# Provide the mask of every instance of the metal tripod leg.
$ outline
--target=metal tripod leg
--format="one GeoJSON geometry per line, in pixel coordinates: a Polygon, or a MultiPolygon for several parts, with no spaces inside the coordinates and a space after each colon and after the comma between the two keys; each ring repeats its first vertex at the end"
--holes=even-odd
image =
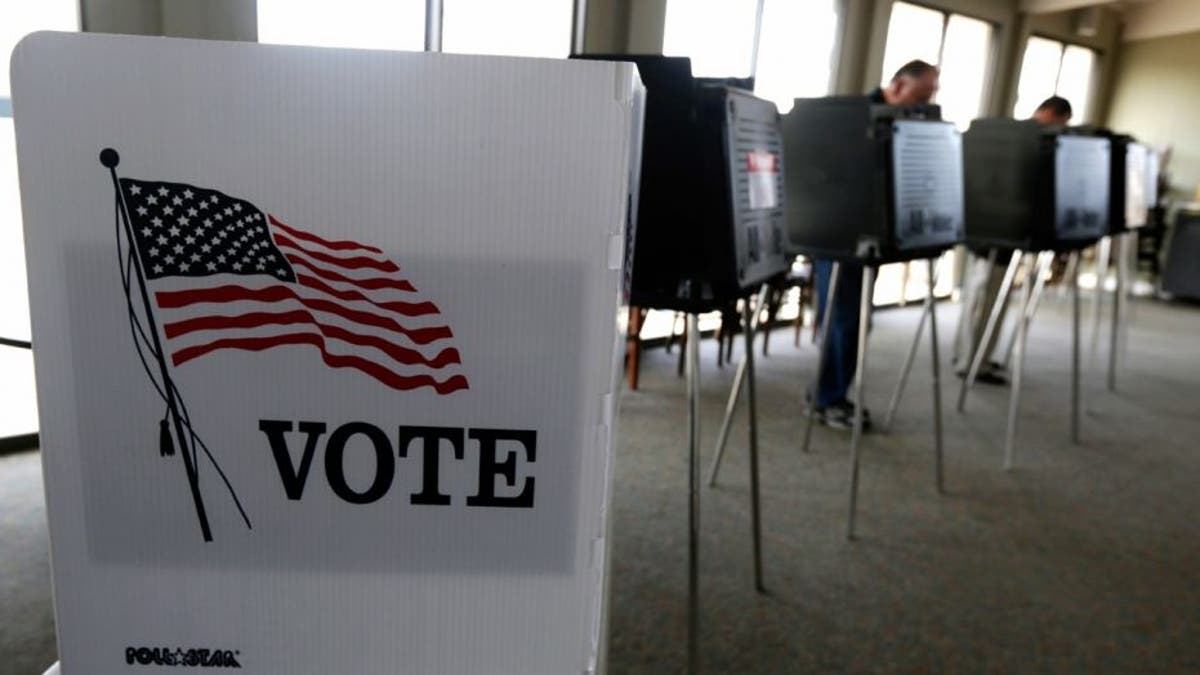
{"type": "Polygon", "coordinates": [[[811,399],[809,403],[804,434],[802,444],[802,452],[809,452],[812,432],[817,404],[817,393],[823,373],[828,347],[828,333],[834,311],[836,294],[841,270],[840,263],[836,261],[832,263],[829,286],[826,297],[825,308],[821,330],[821,340],[817,358],[817,365],[811,399]]]}
{"type": "Polygon", "coordinates": [[[944,493],[943,450],[943,434],[941,400],[940,365],[935,296],[934,294],[935,262],[931,258],[928,262],[928,273],[929,281],[927,300],[930,329],[933,405],[935,440],[935,486],[939,494],[944,493]]]}
{"type": "Polygon", "coordinates": [[[1027,311],[1032,291],[1031,284],[1025,283],[1022,289],[1021,310],[1018,316],[1017,352],[1011,387],[1010,401],[1007,424],[1004,455],[1004,468],[1009,471],[1013,466],[1015,450],[1015,438],[1023,375],[1026,358],[1029,322],[1027,311]]]}
{"type": "Polygon", "coordinates": [[[1078,268],[1080,263],[1080,255],[1076,254],[1068,257],[1067,267],[1064,271],[1063,277],[1064,283],[1058,287],[1058,297],[1061,298],[1068,292],[1066,281],[1072,279],[1077,279],[1078,268]]]}
{"type": "MultiPolygon", "coordinates": [[[[725,410],[725,414],[720,427],[715,453],[709,469],[708,483],[710,487],[715,485],[731,428],[733,418],[747,375],[747,362],[753,367],[752,358],[743,356],[738,365],[725,410]]],[[[759,309],[763,307],[770,289],[767,284],[763,284],[755,300],[754,311],[756,317],[759,309]]],[[[753,339],[754,327],[745,329],[751,340],[753,339]]],[[[753,424],[757,421],[752,419],[753,424]]],[[[746,302],[750,302],[749,297],[746,302]]]]}
{"type": "Polygon", "coordinates": [[[1103,237],[1097,245],[1096,276],[1096,284],[1092,295],[1090,344],[1089,349],[1089,363],[1093,363],[1097,355],[1101,317],[1101,305],[1104,293],[1104,288],[1111,256],[1112,241],[1110,237],[1103,237]]]}
{"type": "MultiPolygon", "coordinates": [[[[1036,313],[1045,289],[1045,281],[1054,260],[1054,252],[1044,252],[1039,254],[1036,266],[1036,277],[1033,288],[1030,307],[1028,311],[1030,320],[1036,313]]],[[[1007,369],[1010,364],[1016,340],[1017,331],[1015,326],[1006,348],[1002,364],[1007,369]]],[[[1069,259],[1074,260],[1074,255],[1069,259]]]]}
{"type": "Polygon", "coordinates": [[[1116,372],[1119,349],[1119,338],[1126,302],[1125,293],[1127,260],[1128,254],[1128,242],[1127,235],[1121,235],[1117,243],[1117,252],[1115,261],[1116,283],[1113,299],[1113,307],[1111,317],[1111,334],[1107,378],[1107,389],[1111,392],[1116,392],[1116,372]]]}
{"type": "Polygon", "coordinates": [[[891,429],[899,402],[911,371],[920,343],[926,321],[933,313],[934,294],[932,290],[936,281],[934,274],[934,259],[929,259],[929,286],[930,290],[922,306],[922,312],[918,322],[914,338],[902,367],[897,385],[893,393],[884,421],[882,429],[886,431],[891,429]]]}
{"type": "MultiPolygon", "coordinates": [[[[1077,445],[1080,441],[1081,410],[1080,357],[1080,293],[1078,281],[1078,264],[1076,264],[1070,281],[1072,285],[1072,350],[1071,393],[1071,441],[1077,445]]],[[[1075,252],[1070,255],[1076,262],[1081,253],[1075,252]]]]}
{"type": "Polygon", "coordinates": [[[866,369],[866,352],[872,295],[875,271],[874,267],[868,265],[864,267],[862,289],[860,300],[860,314],[858,336],[855,390],[855,415],[851,443],[851,466],[848,519],[846,537],[852,540],[855,535],[855,522],[856,518],[861,439],[863,430],[863,413],[865,406],[864,396],[866,369]]]}
{"type": "MultiPolygon", "coordinates": [[[[759,479],[757,417],[753,338],[754,334],[754,322],[761,305],[756,305],[752,311],[748,300],[743,312],[745,343],[745,354],[749,424],[749,448],[752,536],[755,589],[761,593],[765,592],[763,578],[761,544],[761,517],[759,479]]],[[[765,301],[769,288],[764,284],[759,298],[765,301]]]]}
{"type": "MultiPolygon", "coordinates": [[[[978,344],[973,344],[970,351],[971,357],[969,369],[961,385],[956,408],[960,412],[964,412],[967,393],[972,386],[985,357],[986,347],[990,343],[992,335],[998,328],[999,318],[1012,286],[1017,270],[1021,262],[1022,254],[1019,250],[1013,252],[995,301],[991,309],[985,329],[978,344]]],[[[1024,317],[1024,306],[1020,317],[1024,317]]]]}
{"type": "Polygon", "coordinates": [[[699,494],[700,490],[699,451],[700,422],[699,411],[699,349],[700,337],[697,314],[689,313],[686,318],[686,362],[689,482],[688,503],[689,538],[688,549],[688,655],[687,664],[689,673],[698,673],[699,625],[698,563],[699,529],[699,494]]]}

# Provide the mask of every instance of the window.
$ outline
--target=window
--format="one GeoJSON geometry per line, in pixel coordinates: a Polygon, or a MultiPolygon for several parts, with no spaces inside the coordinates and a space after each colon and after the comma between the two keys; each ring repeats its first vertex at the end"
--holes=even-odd
{"type": "Polygon", "coordinates": [[[700,77],[748,77],[752,74],[755,33],[758,5],[755,0],[668,0],[666,10],[663,47],[663,54],[690,57],[693,75],[700,77]]]}
{"type": "Polygon", "coordinates": [[[783,115],[792,108],[794,98],[825,96],[829,93],[834,71],[834,54],[839,30],[839,18],[836,0],[765,0],[755,73],[755,93],[759,96],[774,101],[783,115]]]}
{"type": "Polygon", "coordinates": [[[953,122],[964,131],[982,110],[984,89],[987,78],[993,32],[993,27],[987,22],[957,14],[947,13],[903,2],[896,2],[892,8],[880,84],[886,86],[896,71],[910,60],[919,59],[938,66],[941,70],[940,87],[934,101],[941,106],[943,118],[953,122]]]}
{"type": "Polygon", "coordinates": [[[424,48],[425,32],[425,0],[286,0],[257,0],[258,41],[265,43],[292,44],[320,46],[389,49],[419,51],[424,48]]]}
{"type": "Polygon", "coordinates": [[[9,75],[9,57],[16,43],[26,34],[40,30],[78,31],[77,3],[73,0],[7,0],[0,4],[0,379],[4,384],[0,389],[0,439],[37,432],[37,413],[31,351],[21,346],[31,340],[23,239],[9,75]]]}
{"type": "Polygon", "coordinates": [[[839,32],[838,0],[668,0],[664,33],[663,54],[691,58],[693,75],[700,77],[755,77],[755,94],[775,102],[781,113],[789,111],[795,98],[821,96],[829,93],[834,69],[834,52],[839,32]]]}
{"type": "Polygon", "coordinates": [[[446,52],[561,58],[568,57],[571,47],[573,0],[508,0],[501,2],[494,0],[443,0],[442,29],[442,50],[446,52]]]}
{"type": "Polygon", "coordinates": [[[1093,50],[1040,37],[1034,36],[1028,40],[1023,58],[1018,86],[1018,97],[1013,112],[1015,118],[1022,119],[1030,117],[1042,101],[1054,95],[1062,96],[1070,102],[1074,113],[1072,122],[1077,124],[1089,121],[1089,101],[1097,53],[1093,50]]]}

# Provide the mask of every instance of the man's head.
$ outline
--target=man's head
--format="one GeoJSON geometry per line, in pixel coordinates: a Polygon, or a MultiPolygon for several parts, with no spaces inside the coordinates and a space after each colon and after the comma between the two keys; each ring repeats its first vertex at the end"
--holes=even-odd
{"type": "Polygon", "coordinates": [[[938,68],[922,60],[914,60],[907,63],[897,71],[883,93],[888,104],[902,106],[928,104],[932,99],[938,90],[939,74],[938,68]]]}
{"type": "Polygon", "coordinates": [[[1044,125],[1067,126],[1072,118],[1073,113],[1071,105],[1067,99],[1059,96],[1052,96],[1041,103],[1033,114],[1033,119],[1044,125]]]}

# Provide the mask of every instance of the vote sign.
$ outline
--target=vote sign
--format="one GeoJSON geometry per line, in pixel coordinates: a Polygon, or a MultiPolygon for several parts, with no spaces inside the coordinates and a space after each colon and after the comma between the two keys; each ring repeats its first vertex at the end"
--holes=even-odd
{"type": "Polygon", "coordinates": [[[552,673],[588,671],[597,658],[619,338],[616,320],[635,135],[640,124],[640,84],[631,65],[289,47],[95,35],[35,34],[13,55],[14,97],[60,650],[66,675],[120,673],[141,665],[235,668],[257,673],[552,673]]]}

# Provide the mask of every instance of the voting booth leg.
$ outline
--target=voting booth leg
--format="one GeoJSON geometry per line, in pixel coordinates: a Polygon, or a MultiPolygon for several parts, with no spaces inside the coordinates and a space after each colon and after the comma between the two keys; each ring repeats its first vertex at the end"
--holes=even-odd
{"type": "MultiPolygon", "coordinates": [[[[999,319],[1012,287],[1017,269],[1020,265],[1023,253],[1017,249],[1012,255],[1001,284],[999,291],[991,309],[983,334],[977,344],[970,344],[970,366],[967,373],[962,382],[957,403],[957,411],[964,412],[967,393],[973,384],[986,355],[986,347],[990,343],[992,335],[998,328],[999,319]]],[[[1024,306],[1019,317],[1024,317],[1024,306]]]]}
{"type": "Polygon", "coordinates": [[[931,313],[933,301],[931,293],[925,300],[918,322],[912,343],[902,366],[897,384],[890,401],[884,420],[882,429],[886,432],[891,429],[899,402],[911,371],[923,334],[925,323],[931,313]]]}
{"type": "Polygon", "coordinates": [[[913,340],[901,370],[898,382],[891,398],[882,429],[887,432],[892,426],[899,402],[907,383],[921,341],[926,320],[934,314],[933,305],[934,301],[933,288],[936,283],[934,259],[928,259],[928,281],[930,290],[924,302],[913,340]]]}
{"type": "Polygon", "coordinates": [[[1010,470],[1013,466],[1015,450],[1015,438],[1023,374],[1026,359],[1029,319],[1027,312],[1032,290],[1031,284],[1027,283],[1022,287],[1021,305],[1018,317],[1017,352],[1012,381],[1005,443],[1004,466],[1005,470],[1010,470]]]}
{"type": "Polygon", "coordinates": [[[1078,263],[1079,252],[1073,252],[1070,259],[1076,262],[1070,282],[1072,286],[1072,349],[1071,414],[1071,441],[1076,444],[1080,443],[1081,407],[1080,338],[1080,294],[1078,280],[1078,263]]]}
{"type": "MultiPolygon", "coordinates": [[[[747,382],[747,397],[749,421],[749,451],[753,556],[755,589],[760,593],[765,592],[763,578],[761,544],[761,520],[758,451],[758,447],[755,372],[753,357],[754,322],[762,304],[757,305],[752,309],[748,298],[743,311],[745,343],[745,370],[747,382]]],[[[769,289],[764,283],[760,299],[765,300],[769,289]]]]}
{"type": "Polygon", "coordinates": [[[1125,310],[1127,278],[1126,278],[1128,255],[1128,235],[1122,235],[1117,243],[1117,252],[1115,261],[1116,283],[1112,304],[1110,345],[1106,383],[1110,392],[1116,392],[1116,373],[1119,351],[1121,324],[1124,319],[1125,310]]]}
{"type": "Polygon", "coordinates": [[[821,336],[820,346],[818,351],[817,366],[807,413],[805,428],[802,444],[802,451],[808,453],[810,448],[812,429],[814,424],[816,408],[818,404],[817,393],[823,373],[824,363],[828,348],[828,333],[834,311],[836,293],[841,270],[839,262],[832,262],[830,279],[825,302],[825,310],[820,332],[821,336]]]}
{"type": "Polygon", "coordinates": [[[1064,283],[1058,287],[1058,297],[1061,298],[1065,296],[1068,290],[1067,285],[1067,281],[1073,279],[1077,279],[1078,268],[1080,261],[1080,255],[1076,254],[1068,257],[1067,267],[1065,268],[1063,277],[1064,283]]]}
{"type": "MultiPolygon", "coordinates": [[[[1036,274],[1028,313],[1031,321],[1040,305],[1040,301],[1045,291],[1045,281],[1053,264],[1054,252],[1044,252],[1039,255],[1036,267],[1036,274]]],[[[1006,370],[1010,365],[1016,340],[1017,330],[1014,325],[1002,362],[1006,370]]],[[[1075,256],[1071,256],[1068,260],[1075,260],[1075,256]]],[[[1072,278],[1068,274],[1067,279],[1072,278]]],[[[1070,268],[1070,262],[1067,267],[1070,268]]]]}
{"type": "MultiPolygon", "coordinates": [[[[719,431],[717,444],[713,459],[709,469],[708,482],[709,487],[715,486],[719,470],[727,443],[732,421],[747,376],[747,363],[752,369],[753,365],[752,357],[744,356],[738,364],[723,418],[719,431]]],[[[756,317],[759,310],[763,307],[770,289],[768,285],[764,284],[755,300],[754,311],[756,317]]],[[[752,341],[755,333],[753,325],[744,330],[752,341]]],[[[751,424],[756,425],[757,419],[752,413],[751,424]]],[[[754,439],[758,438],[755,432],[754,439]]],[[[750,299],[745,300],[749,303],[750,299]]]]}
{"type": "Polygon", "coordinates": [[[860,300],[860,312],[855,385],[855,415],[851,440],[851,462],[849,508],[846,536],[851,540],[855,537],[855,523],[857,507],[857,499],[861,440],[863,429],[864,391],[865,387],[867,342],[875,268],[867,264],[864,268],[862,290],[860,300]]]}
{"type": "Polygon", "coordinates": [[[1089,349],[1089,363],[1094,363],[1098,351],[1099,335],[1101,319],[1101,307],[1111,254],[1111,237],[1103,237],[1096,246],[1095,285],[1092,296],[1090,340],[1089,349]]]}
{"type": "Polygon", "coordinates": [[[929,281],[926,301],[929,307],[928,314],[930,326],[932,387],[935,440],[935,486],[939,494],[944,493],[943,448],[943,435],[941,399],[940,364],[935,295],[934,288],[936,279],[935,274],[935,263],[933,259],[929,259],[927,263],[928,277],[929,281]]]}
{"type": "Polygon", "coordinates": [[[688,502],[689,526],[688,563],[688,603],[687,607],[688,625],[688,673],[696,673],[698,667],[699,613],[698,575],[699,553],[699,493],[700,489],[699,452],[700,421],[699,416],[699,351],[700,335],[698,327],[698,315],[689,312],[686,319],[686,372],[687,394],[689,484],[688,502]]]}

